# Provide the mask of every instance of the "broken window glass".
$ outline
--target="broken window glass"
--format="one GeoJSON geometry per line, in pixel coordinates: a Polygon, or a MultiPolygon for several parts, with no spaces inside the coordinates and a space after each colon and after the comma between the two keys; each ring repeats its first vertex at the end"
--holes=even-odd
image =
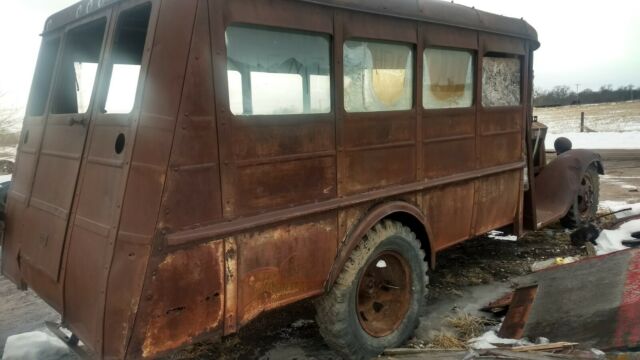
{"type": "Polygon", "coordinates": [[[92,96],[105,33],[106,19],[101,18],[69,31],[66,36],[61,65],[59,69],[59,75],[56,83],[52,105],[52,114],[64,114],[83,113],[87,112],[92,96]]]}
{"type": "Polygon", "coordinates": [[[381,42],[359,41],[346,41],[343,46],[344,56],[344,107],[347,112],[369,112],[407,110],[412,108],[413,100],[413,51],[412,46],[403,44],[381,42]]]}
{"type": "Polygon", "coordinates": [[[236,115],[262,115],[327,113],[331,111],[330,61],[330,39],[328,35],[276,29],[234,25],[226,29],[228,90],[230,111],[236,115]]]}
{"type": "Polygon", "coordinates": [[[516,106],[520,105],[521,91],[521,62],[519,58],[515,57],[498,57],[488,56],[483,58],[482,91],[482,106],[487,107],[516,106]]]}
{"type": "Polygon", "coordinates": [[[112,52],[108,93],[105,104],[102,110],[105,113],[128,113],[132,111],[135,101],[149,22],[151,10],[151,4],[144,4],[122,13],[119,17],[115,34],[112,52]]]}
{"type": "Polygon", "coordinates": [[[459,108],[470,107],[473,101],[473,87],[474,83],[473,58],[473,54],[468,51],[429,48],[424,50],[423,105],[425,109],[459,108]]]}

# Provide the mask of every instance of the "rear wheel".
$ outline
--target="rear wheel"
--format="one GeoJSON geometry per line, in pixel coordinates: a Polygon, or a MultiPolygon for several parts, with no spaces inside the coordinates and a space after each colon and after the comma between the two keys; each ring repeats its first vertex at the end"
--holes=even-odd
{"type": "Polygon", "coordinates": [[[316,302],[317,318],[321,333],[327,343],[348,359],[369,359],[378,355],[386,348],[399,346],[411,336],[416,327],[425,304],[428,280],[426,276],[427,266],[424,253],[414,233],[400,223],[392,221],[383,221],[370,230],[353,252],[330,292],[316,302]]]}
{"type": "Polygon", "coordinates": [[[573,229],[594,219],[597,212],[599,200],[599,175],[594,165],[591,165],[583,174],[576,198],[573,205],[565,216],[561,219],[561,223],[564,227],[573,229]]]}

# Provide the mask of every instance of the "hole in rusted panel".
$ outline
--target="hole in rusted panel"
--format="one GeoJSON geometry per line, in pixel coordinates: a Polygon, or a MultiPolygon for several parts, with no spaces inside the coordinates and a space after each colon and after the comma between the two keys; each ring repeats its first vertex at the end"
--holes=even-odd
{"type": "Polygon", "coordinates": [[[186,307],[184,306],[179,306],[181,307],[176,307],[168,310],[167,309],[166,314],[169,315],[173,313],[179,313],[186,309],[186,307]]]}
{"type": "Polygon", "coordinates": [[[125,135],[122,133],[121,133],[117,136],[115,144],[115,150],[116,154],[121,154],[124,148],[125,144],[125,135]]]}

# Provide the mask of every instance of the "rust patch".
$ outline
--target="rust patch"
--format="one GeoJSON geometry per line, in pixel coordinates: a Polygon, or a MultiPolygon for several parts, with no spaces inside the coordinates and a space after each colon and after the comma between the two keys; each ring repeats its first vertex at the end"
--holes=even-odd
{"type": "Polygon", "coordinates": [[[143,349],[143,357],[154,356],[164,351],[172,349],[190,342],[196,337],[219,329],[222,325],[224,289],[223,284],[224,267],[223,246],[223,241],[214,241],[186,250],[181,250],[168,255],[158,267],[152,279],[151,290],[152,298],[151,318],[147,327],[143,349]]]}
{"type": "Polygon", "coordinates": [[[324,216],[310,219],[303,223],[282,225],[262,231],[238,236],[238,322],[244,324],[264,311],[323,292],[323,285],[336,254],[337,218],[335,212],[324,216]]]}

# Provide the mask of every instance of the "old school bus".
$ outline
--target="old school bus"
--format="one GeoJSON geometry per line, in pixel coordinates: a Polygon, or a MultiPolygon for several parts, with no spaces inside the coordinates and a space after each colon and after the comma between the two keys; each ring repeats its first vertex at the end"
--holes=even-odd
{"type": "Polygon", "coordinates": [[[437,0],[85,0],[48,18],[18,150],[17,167],[8,197],[1,272],[22,288],[31,288],[61,314],[72,345],[80,339],[89,353],[97,358],[150,358],[162,356],[188,343],[233,334],[260,314],[306,298],[317,298],[317,320],[325,340],[347,358],[368,358],[405,341],[416,327],[428,289],[427,270],[435,266],[437,252],[498,227],[520,234],[561,219],[575,223],[593,214],[601,165],[597,154],[570,149],[548,165],[544,157],[544,126],[532,122],[533,51],[539,46],[535,30],[522,20],[504,17],[437,0]]]}

